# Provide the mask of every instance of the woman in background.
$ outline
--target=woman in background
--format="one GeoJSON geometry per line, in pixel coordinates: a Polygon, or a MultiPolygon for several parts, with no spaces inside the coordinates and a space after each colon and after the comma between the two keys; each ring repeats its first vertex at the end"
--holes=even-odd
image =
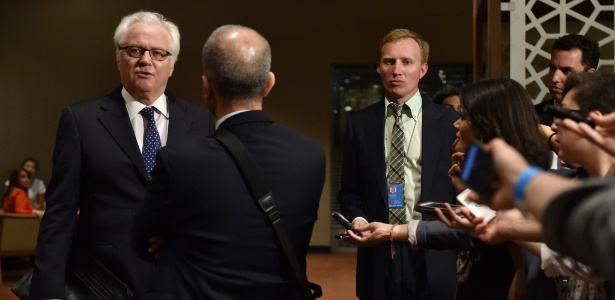
{"type": "Polygon", "coordinates": [[[33,214],[40,218],[41,218],[44,212],[38,209],[34,209],[26,193],[27,190],[31,183],[29,173],[24,169],[17,169],[13,171],[12,170],[9,181],[9,185],[3,196],[3,208],[5,213],[29,214],[33,214]]]}
{"type": "MultiPolygon", "coordinates": [[[[36,177],[38,170],[39,164],[33,157],[29,157],[24,159],[21,165],[22,168],[27,171],[30,179],[30,184],[26,190],[28,198],[29,198],[33,208],[43,210],[45,209],[45,197],[46,189],[45,185],[43,181],[36,177]]],[[[9,180],[5,181],[5,186],[9,187],[9,180]]]]}

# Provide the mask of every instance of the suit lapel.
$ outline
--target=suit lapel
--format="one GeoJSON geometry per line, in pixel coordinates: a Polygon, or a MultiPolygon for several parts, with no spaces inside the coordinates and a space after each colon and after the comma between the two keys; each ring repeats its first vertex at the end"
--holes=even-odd
{"type": "Polygon", "coordinates": [[[384,114],[384,103],[381,101],[369,107],[368,118],[364,125],[365,138],[367,149],[372,153],[371,160],[376,176],[376,181],[381,192],[382,200],[388,207],[387,198],[387,194],[386,165],[385,161],[384,136],[385,119],[384,114]]]}
{"type": "Polygon", "coordinates": [[[111,94],[110,94],[106,100],[100,107],[100,112],[97,117],[99,121],[105,128],[125,154],[139,170],[144,179],[147,180],[147,175],[144,161],[137,142],[125,105],[124,101],[121,95],[121,87],[111,94]]]}
{"type": "MultiPolygon", "coordinates": [[[[427,166],[436,166],[438,162],[438,158],[442,147],[442,143],[446,140],[445,136],[447,136],[444,129],[449,128],[443,124],[438,123],[441,117],[441,112],[434,108],[434,104],[428,100],[423,99],[422,149],[422,165],[423,165],[421,177],[421,191],[429,191],[435,175],[435,167],[424,167],[427,166]]],[[[418,202],[422,202],[423,198],[422,193],[418,202]]]]}

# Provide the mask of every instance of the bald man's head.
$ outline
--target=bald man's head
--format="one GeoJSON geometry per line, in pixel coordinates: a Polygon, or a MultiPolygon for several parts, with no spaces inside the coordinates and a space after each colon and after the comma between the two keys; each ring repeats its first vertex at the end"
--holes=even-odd
{"type": "Polygon", "coordinates": [[[269,78],[269,74],[271,62],[271,51],[268,41],[261,35],[252,29],[238,25],[225,25],[217,29],[210,35],[203,48],[202,54],[203,72],[221,97],[228,100],[239,100],[250,99],[261,96],[269,78]]]}

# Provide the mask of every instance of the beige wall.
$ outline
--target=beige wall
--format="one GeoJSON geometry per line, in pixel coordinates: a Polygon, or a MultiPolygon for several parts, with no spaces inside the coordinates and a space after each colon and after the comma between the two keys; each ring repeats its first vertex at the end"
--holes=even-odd
{"type": "MultiPolygon", "coordinates": [[[[156,10],[175,21],[182,31],[182,50],[169,86],[175,95],[200,104],[200,49],[209,33],[219,25],[231,23],[246,25],[259,31],[270,41],[273,52],[273,71],[276,75],[276,85],[265,101],[265,108],[275,120],[318,140],[329,154],[331,118],[330,65],[336,63],[371,63],[377,60],[379,39],[392,28],[405,27],[423,34],[431,43],[430,63],[471,63],[472,40],[472,0],[378,1],[334,0],[296,1],[265,0],[261,1],[121,1],[45,0],[15,1],[1,0],[0,21],[0,99],[2,114],[0,118],[0,178],[7,178],[11,169],[19,164],[25,156],[35,156],[41,163],[40,178],[49,182],[56,126],[62,109],[65,105],[108,93],[119,83],[114,56],[112,34],[121,17],[139,9],[156,10]]],[[[328,177],[321,202],[319,218],[312,241],[313,246],[329,246],[329,213],[330,197],[328,177]]]]}

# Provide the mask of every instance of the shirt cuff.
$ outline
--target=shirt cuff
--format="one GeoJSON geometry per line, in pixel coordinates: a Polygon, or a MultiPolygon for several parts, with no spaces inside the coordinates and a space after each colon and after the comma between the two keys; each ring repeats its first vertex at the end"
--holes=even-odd
{"type": "Polygon", "coordinates": [[[559,263],[556,258],[553,251],[546,246],[545,244],[541,244],[540,251],[541,264],[541,268],[544,272],[547,277],[553,277],[564,274],[563,270],[560,267],[559,263]]]}
{"type": "Polygon", "coordinates": [[[541,246],[541,267],[546,275],[549,277],[554,277],[558,275],[566,275],[586,281],[595,284],[604,282],[607,279],[595,274],[591,268],[567,257],[563,257],[558,253],[549,248],[544,242],[541,246]]]}
{"type": "Polygon", "coordinates": [[[357,220],[361,220],[365,222],[366,224],[369,223],[365,218],[361,217],[357,217],[353,219],[351,223],[353,223],[357,220]]]}
{"type": "Polygon", "coordinates": [[[418,225],[420,221],[418,220],[410,220],[407,225],[408,227],[408,240],[413,250],[419,250],[418,242],[417,240],[416,233],[418,225]]]}

